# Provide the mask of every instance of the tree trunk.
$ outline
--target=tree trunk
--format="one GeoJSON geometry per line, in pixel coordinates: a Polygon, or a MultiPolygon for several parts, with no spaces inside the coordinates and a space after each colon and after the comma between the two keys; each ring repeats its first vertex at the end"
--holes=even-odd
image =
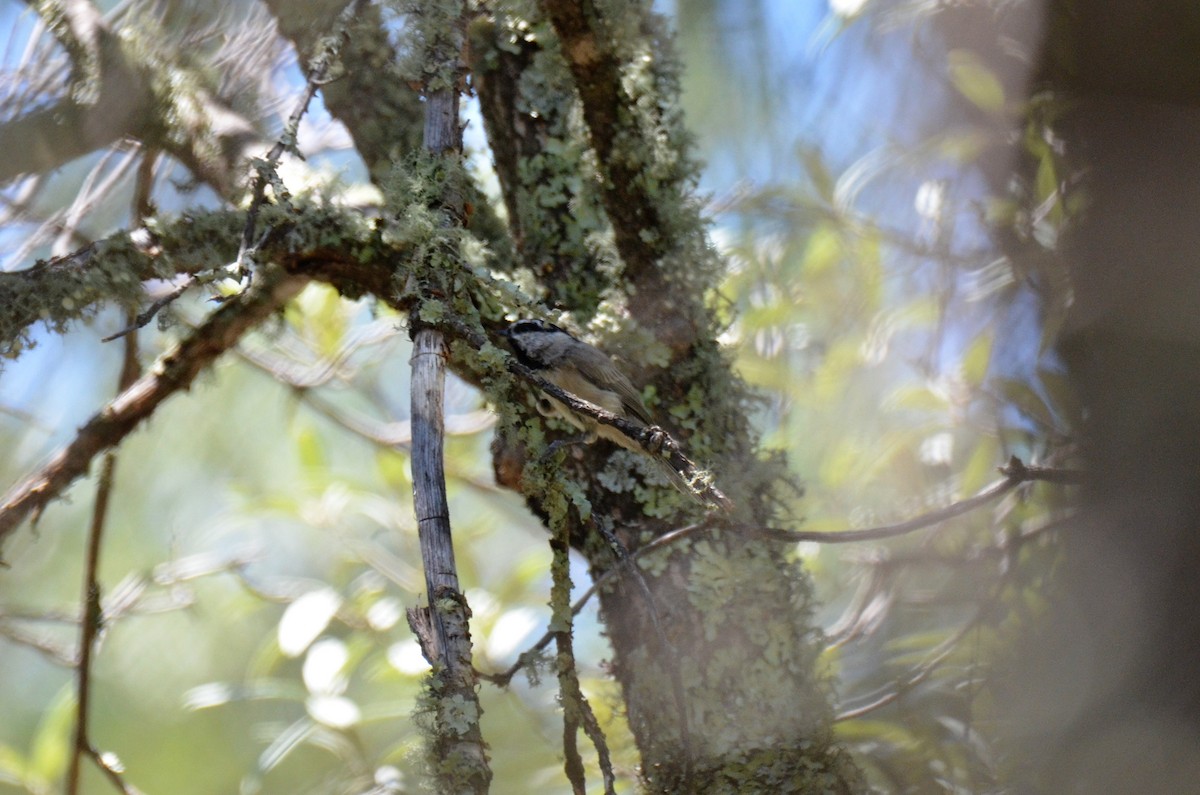
{"type": "Polygon", "coordinates": [[[1078,528],[1067,534],[1062,586],[1046,625],[1026,645],[1011,679],[1009,711],[1019,744],[1026,787],[1037,792],[1162,793],[1192,791],[1200,777],[1200,581],[1194,568],[1200,556],[1200,273],[1195,264],[1200,235],[1200,62],[1194,55],[1200,35],[1200,10],[1192,3],[1159,2],[1137,5],[1108,1],[1089,4],[1081,15],[1068,14],[1067,3],[1051,3],[1045,74],[1051,88],[1063,94],[1072,110],[1063,131],[1068,155],[1084,159],[1089,208],[1066,248],[1066,264],[1075,286],[1075,301],[1061,348],[1087,416],[1081,440],[1088,479],[1082,491],[1078,528]]]}
{"type": "MultiPolygon", "coordinates": [[[[770,520],[769,493],[784,472],[778,463],[759,460],[747,416],[751,398],[716,347],[719,324],[704,297],[724,268],[710,246],[692,191],[697,174],[678,111],[678,69],[663,22],[642,3],[628,3],[620,20],[603,16],[608,7],[546,0],[539,5],[545,18],[478,24],[473,28],[472,61],[497,168],[523,259],[541,279],[547,299],[585,323],[596,316],[601,289],[615,290],[600,311],[618,327],[601,345],[624,357],[638,388],[651,386],[658,400],[652,411],[692,457],[711,465],[717,484],[737,502],[736,521],[761,524],[770,520]],[[611,224],[612,249],[580,258],[578,242],[611,224]]],[[[614,651],[612,670],[620,683],[649,792],[851,792],[860,786],[856,769],[831,740],[829,693],[817,663],[822,638],[812,625],[810,581],[784,548],[722,529],[724,518],[713,518],[710,527],[640,561],[639,577],[624,569],[600,594],[601,615],[614,651]]],[[[583,484],[592,514],[569,533],[597,577],[622,563],[611,539],[629,551],[697,519],[696,508],[669,488],[651,484],[637,458],[602,441],[566,459],[562,475],[583,484]]],[[[497,448],[496,468],[500,482],[517,485],[521,447],[511,438],[497,448]]]]}

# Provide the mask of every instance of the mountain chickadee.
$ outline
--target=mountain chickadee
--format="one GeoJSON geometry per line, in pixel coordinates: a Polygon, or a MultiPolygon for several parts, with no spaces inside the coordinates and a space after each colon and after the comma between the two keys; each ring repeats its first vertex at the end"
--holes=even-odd
{"type": "MultiPolygon", "coordinates": [[[[552,384],[617,416],[649,426],[654,424],[638,392],[626,375],[617,368],[606,354],[555,325],[538,319],[519,319],[502,333],[510,342],[518,360],[552,384]]],[[[647,453],[638,443],[613,427],[575,413],[559,401],[547,396],[539,404],[539,411],[545,416],[559,416],[590,435],[605,438],[624,448],[640,454],[647,453]]],[[[681,475],[663,461],[659,461],[663,471],[682,492],[696,498],[695,494],[681,475]]]]}

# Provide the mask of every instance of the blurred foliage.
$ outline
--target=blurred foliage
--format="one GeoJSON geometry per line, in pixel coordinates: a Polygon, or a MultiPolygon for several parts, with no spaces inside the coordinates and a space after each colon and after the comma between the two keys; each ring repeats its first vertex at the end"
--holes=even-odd
{"type": "MultiPolygon", "coordinates": [[[[1051,347],[1071,299],[1065,274],[1054,258],[1057,241],[1084,204],[1054,133],[1060,102],[1043,94],[1023,103],[990,55],[955,46],[956,31],[932,5],[875,2],[839,23],[826,19],[831,38],[817,58],[830,62],[809,90],[810,116],[825,118],[815,129],[794,131],[795,115],[766,106],[710,146],[742,152],[739,163],[771,150],[760,177],[714,199],[732,268],[725,289],[733,322],[727,343],[738,346],[740,371],[765,394],[760,422],[807,484],[796,509],[808,529],[833,531],[900,521],[969,496],[997,479],[996,465],[1011,456],[1065,466],[1079,413],[1051,347]],[[892,91],[915,81],[930,97],[869,120],[886,133],[848,151],[843,142],[865,133],[848,114],[892,91]],[[1008,184],[989,183],[987,157],[1008,156],[1008,184]],[[895,75],[881,74],[895,49],[922,50],[895,75]],[[872,75],[871,85],[846,86],[850,69],[872,75]],[[788,140],[794,163],[780,166],[779,140],[788,140]],[[834,101],[821,94],[825,80],[844,90],[834,101]]],[[[1061,489],[1043,484],[1022,489],[989,508],[896,541],[848,547],[801,545],[796,554],[813,572],[827,607],[828,662],[839,674],[841,705],[837,730],[875,786],[885,792],[980,792],[1001,790],[1007,761],[988,735],[993,711],[987,677],[1021,627],[1041,613],[1057,556],[1053,530],[1062,516],[1061,489]]],[[[783,86],[792,67],[771,31],[785,29],[786,10],[766,2],[755,6],[732,68],[703,74],[725,85],[692,89],[713,98],[739,94],[742,84],[783,86]]],[[[974,19],[1002,30],[1002,8],[974,19]]],[[[779,97],[780,108],[798,100],[779,97]]]]}
{"type": "MultiPolygon", "coordinates": [[[[994,239],[1006,234],[1051,256],[1064,226],[1082,207],[1053,134],[1055,103],[1046,96],[1021,104],[985,58],[967,48],[929,46],[939,36],[931,4],[844,3],[821,9],[812,44],[784,46],[776,32],[805,14],[786,3],[678,2],[690,118],[712,163],[716,235],[731,264],[723,289],[739,370],[763,395],[757,423],[806,485],[791,508],[809,530],[834,530],[902,520],[973,494],[991,482],[1007,457],[1061,465],[1077,416],[1050,346],[1070,299],[1064,273],[1007,256],[994,239]],[[958,102],[1013,125],[1036,178],[1001,192],[979,177],[975,159],[995,145],[996,127],[967,123],[958,102]],[[887,95],[906,80],[941,89],[927,103],[906,105],[887,95]],[[923,48],[908,72],[888,72],[910,45],[923,48]]],[[[387,311],[312,285],[284,314],[123,445],[102,568],[107,628],[95,672],[94,737],[147,793],[387,793],[419,790],[421,758],[410,714],[425,667],[403,617],[423,592],[404,437],[407,414],[407,341],[387,311]]],[[[890,792],[982,792],[999,788],[1005,763],[988,739],[988,672],[1016,628],[1038,614],[1054,561],[1055,491],[1033,484],[978,512],[886,544],[797,546],[794,559],[815,575],[842,705],[837,730],[877,788],[890,792]]],[[[0,596],[0,793],[57,791],[71,728],[73,630],[83,534],[95,484],[88,480],[7,547],[0,596]]],[[[501,671],[537,638],[548,621],[549,553],[543,531],[514,495],[497,490],[489,470],[488,421],[473,390],[453,380],[448,389],[448,465],[459,569],[472,607],[479,670],[501,671]]],[[[57,342],[48,338],[0,382],[0,477],[11,484],[43,458],[110,394],[119,351],[96,340],[124,325],[114,312],[57,342]]],[[[481,694],[497,792],[565,792],[555,689],[535,668],[504,691],[485,685],[481,694]]],[[[581,683],[607,733],[622,786],[634,788],[637,760],[604,659],[606,644],[590,611],[577,623],[581,683]]],[[[341,173],[339,191],[360,191],[361,166],[320,111],[306,132],[328,144],[310,153],[316,168],[341,173]]],[[[82,181],[72,166],[39,192],[45,218],[61,218],[82,181]]],[[[145,362],[204,310],[200,303],[180,306],[163,330],[141,334],[145,362]]],[[[99,205],[76,230],[87,237],[127,220],[99,205]]],[[[160,206],[170,212],[194,199],[160,175],[160,206]]],[[[276,54],[280,95],[297,80],[295,62],[276,54]]],[[[185,26],[193,22],[180,2],[159,24],[185,26]]],[[[39,227],[33,213],[8,228],[17,237],[39,227]]],[[[21,256],[45,255],[55,239],[44,235],[21,256]]],[[[86,792],[108,786],[89,770],[86,792]]]]}

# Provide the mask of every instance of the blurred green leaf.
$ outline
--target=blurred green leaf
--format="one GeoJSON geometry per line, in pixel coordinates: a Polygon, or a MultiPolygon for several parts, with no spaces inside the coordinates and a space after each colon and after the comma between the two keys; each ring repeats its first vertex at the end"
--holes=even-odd
{"type": "Polygon", "coordinates": [[[947,54],[949,77],[952,83],[961,94],[978,107],[988,112],[999,113],[1004,109],[1005,99],[1003,86],[990,69],[971,51],[960,49],[952,49],[947,54]]]}
{"type": "Polygon", "coordinates": [[[974,160],[986,150],[991,144],[991,140],[986,133],[976,128],[968,127],[952,130],[944,134],[937,142],[939,152],[946,158],[961,162],[969,162],[974,160]]]}
{"type": "Polygon", "coordinates": [[[285,316],[290,324],[308,341],[319,356],[333,357],[341,347],[348,327],[347,307],[352,306],[351,302],[344,300],[333,286],[313,281],[309,284],[285,311],[285,316]]]}
{"type": "Polygon", "coordinates": [[[932,389],[926,384],[919,385],[902,385],[891,391],[881,402],[881,408],[888,411],[893,411],[898,409],[931,412],[945,412],[948,407],[946,396],[932,389]]]}
{"type": "Polygon", "coordinates": [[[842,255],[842,249],[840,235],[828,225],[822,225],[813,231],[809,238],[803,257],[803,268],[806,278],[813,278],[821,275],[841,261],[842,255]]]}
{"type": "Polygon", "coordinates": [[[21,784],[26,781],[29,775],[28,765],[24,756],[15,749],[10,746],[0,743],[0,782],[17,785],[21,784]]]}
{"type": "Polygon", "coordinates": [[[1051,429],[1055,427],[1054,415],[1041,396],[1027,384],[1021,380],[1009,378],[998,378],[995,383],[1001,394],[1006,400],[1044,428],[1051,429]]]}
{"type": "Polygon", "coordinates": [[[838,738],[844,741],[853,741],[857,742],[870,741],[892,744],[898,746],[906,746],[917,743],[918,739],[906,726],[890,721],[867,719],[856,719],[835,723],[835,732],[838,738]]]}
{"type": "Polygon", "coordinates": [[[963,496],[967,496],[979,490],[999,477],[996,468],[1003,462],[999,460],[999,447],[995,437],[979,437],[960,476],[961,489],[963,496]]]}
{"type": "Polygon", "coordinates": [[[861,446],[851,439],[843,439],[831,453],[826,455],[820,471],[820,477],[823,485],[833,488],[852,480],[863,457],[861,446]]]}
{"type": "Polygon", "coordinates": [[[407,453],[397,449],[379,449],[376,454],[376,469],[383,480],[395,493],[406,495],[411,493],[410,459],[407,453]]]}
{"type": "Polygon", "coordinates": [[[993,342],[993,334],[989,331],[977,336],[968,347],[963,356],[962,363],[963,376],[969,386],[976,387],[982,384],[986,377],[990,361],[993,342]]]}
{"type": "Polygon", "coordinates": [[[65,773],[72,743],[76,707],[75,684],[73,680],[62,687],[48,706],[34,734],[29,761],[29,776],[45,782],[55,782],[65,773]]]}
{"type": "Polygon", "coordinates": [[[297,449],[298,457],[305,470],[320,471],[326,469],[327,461],[323,441],[319,432],[311,423],[303,422],[302,427],[293,434],[297,449]]]}
{"type": "Polygon", "coordinates": [[[831,347],[815,374],[814,383],[816,397],[826,401],[835,399],[845,394],[849,377],[862,363],[861,345],[854,340],[843,340],[831,347]]]}

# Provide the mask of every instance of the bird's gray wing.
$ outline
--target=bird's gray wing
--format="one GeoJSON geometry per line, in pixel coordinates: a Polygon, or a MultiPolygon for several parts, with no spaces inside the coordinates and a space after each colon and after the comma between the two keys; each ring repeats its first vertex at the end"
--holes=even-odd
{"type": "Polygon", "coordinates": [[[580,350],[574,360],[577,368],[584,377],[594,383],[601,384],[619,395],[626,413],[649,425],[654,424],[639,393],[624,373],[604,353],[593,347],[584,344],[586,351],[580,350]]]}

